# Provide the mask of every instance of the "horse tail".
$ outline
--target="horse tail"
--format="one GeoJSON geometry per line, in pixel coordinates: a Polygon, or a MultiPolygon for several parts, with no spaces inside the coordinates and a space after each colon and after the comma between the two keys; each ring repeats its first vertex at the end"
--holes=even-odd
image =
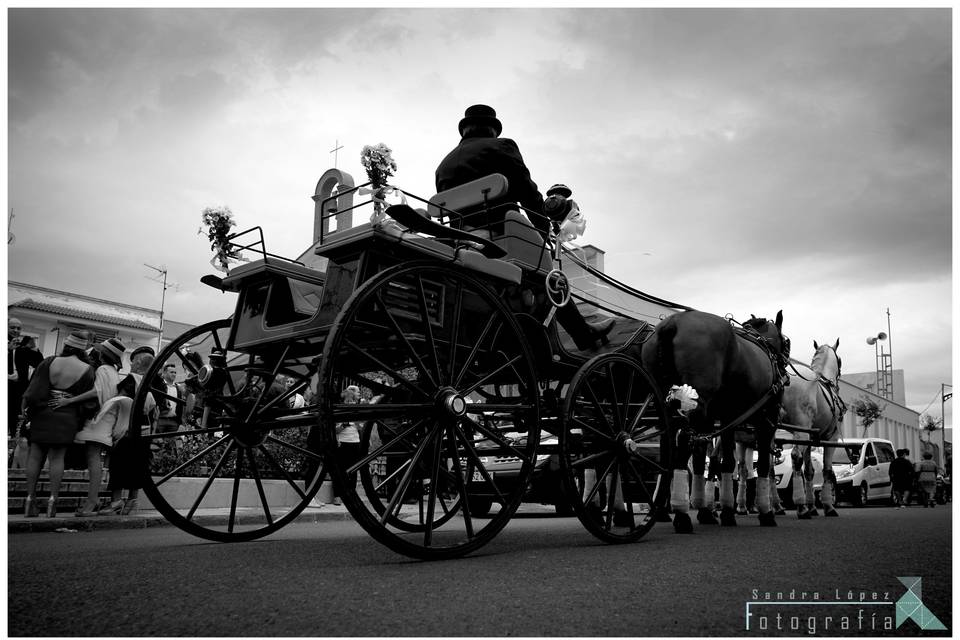
{"type": "Polygon", "coordinates": [[[677,323],[668,318],[658,327],[657,336],[658,341],[657,346],[658,371],[660,375],[661,382],[665,385],[672,384],[679,384],[681,380],[676,366],[674,354],[674,343],[677,333],[677,323]]]}

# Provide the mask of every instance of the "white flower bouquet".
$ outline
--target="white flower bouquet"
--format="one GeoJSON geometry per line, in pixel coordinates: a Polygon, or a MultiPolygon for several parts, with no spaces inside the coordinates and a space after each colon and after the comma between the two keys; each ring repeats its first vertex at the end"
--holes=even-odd
{"type": "MultiPolygon", "coordinates": [[[[202,210],[202,224],[206,226],[207,237],[215,254],[211,262],[214,267],[226,273],[229,269],[229,260],[240,260],[239,251],[231,249],[228,238],[235,223],[232,212],[228,206],[222,207],[208,207],[202,210]]],[[[203,226],[198,231],[199,235],[204,232],[203,226]]]]}
{"type": "Polygon", "coordinates": [[[383,216],[385,197],[396,189],[387,185],[387,179],[395,174],[398,167],[391,154],[392,150],[383,143],[374,145],[365,145],[361,152],[361,163],[365,170],[371,185],[371,189],[361,189],[360,194],[371,194],[374,205],[374,212],[370,219],[372,223],[382,222],[383,216]]]}

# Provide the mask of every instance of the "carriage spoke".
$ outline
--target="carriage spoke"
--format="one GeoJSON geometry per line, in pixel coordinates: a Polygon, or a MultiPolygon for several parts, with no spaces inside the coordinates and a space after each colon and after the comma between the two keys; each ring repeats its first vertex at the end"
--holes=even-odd
{"type": "Polygon", "coordinates": [[[468,538],[472,538],[474,534],[473,529],[472,517],[470,513],[466,485],[462,468],[460,462],[460,456],[457,450],[456,443],[456,429],[454,425],[449,425],[447,430],[446,439],[448,450],[453,466],[453,474],[455,481],[457,493],[460,497],[463,508],[463,515],[465,530],[468,538]]]}
{"type": "MultiPolygon", "coordinates": [[[[628,459],[628,466],[636,477],[638,483],[647,499],[647,502],[652,505],[654,502],[654,497],[650,492],[644,479],[644,475],[637,469],[635,461],[632,459],[628,459]]],[[[661,466],[660,468],[661,473],[665,471],[661,466]]]]}
{"type": "Polygon", "coordinates": [[[456,370],[456,354],[459,347],[459,334],[462,309],[462,305],[463,283],[458,280],[455,294],[455,298],[452,329],[450,354],[449,361],[449,374],[447,378],[447,382],[452,381],[456,370]]]}
{"type": "Polygon", "coordinates": [[[614,463],[611,474],[610,488],[607,495],[606,516],[606,528],[609,529],[612,527],[617,495],[619,493],[623,496],[623,488],[620,482],[620,478],[619,465],[614,463]]]}
{"type": "Polygon", "coordinates": [[[277,444],[281,446],[302,454],[315,460],[321,460],[324,456],[317,452],[311,451],[300,446],[276,437],[271,434],[267,436],[266,440],[277,444]]]}
{"type": "Polygon", "coordinates": [[[432,445],[434,450],[432,463],[430,467],[431,471],[431,484],[428,499],[426,523],[424,534],[424,545],[428,547],[432,544],[434,521],[434,516],[438,492],[438,470],[440,465],[442,450],[442,432],[446,430],[442,428],[440,432],[432,445]]]}
{"type": "Polygon", "coordinates": [[[212,484],[219,471],[225,463],[230,453],[236,446],[235,442],[231,441],[213,469],[210,473],[198,496],[191,507],[186,517],[187,521],[192,520],[195,513],[212,484]]]}
{"type": "Polygon", "coordinates": [[[461,395],[468,395],[474,392],[478,388],[484,385],[489,380],[505,369],[510,368],[518,361],[522,359],[523,355],[518,355],[516,356],[488,374],[480,380],[474,383],[463,391],[461,395]]]}
{"type": "Polygon", "coordinates": [[[604,423],[607,428],[608,432],[612,434],[616,432],[610,423],[608,418],[602,407],[597,395],[592,386],[589,380],[584,380],[586,390],[590,397],[590,401],[593,407],[603,420],[604,423]]]}
{"type": "Polygon", "coordinates": [[[429,398],[431,395],[419,387],[415,385],[399,372],[354,343],[349,338],[345,338],[343,343],[373,363],[381,370],[408,388],[422,396],[429,398]]]}
{"type": "Polygon", "coordinates": [[[652,393],[648,393],[644,399],[642,404],[626,429],[627,432],[632,434],[637,428],[640,421],[653,400],[654,396],[652,393]]]}
{"type": "Polygon", "coordinates": [[[578,426],[591,432],[607,441],[613,441],[613,436],[609,433],[605,433],[599,430],[592,425],[577,417],[574,417],[573,420],[578,426]]]}
{"type": "Polygon", "coordinates": [[[588,494],[583,500],[583,504],[589,504],[597,494],[606,477],[609,472],[611,466],[615,464],[615,459],[612,459],[609,463],[603,475],[598,474],[594,485],[588,494]]]}
{"type": "Polygon", "coordinates": [[[456,429],[455,434],[462,442],[464,446],[464,450],[470,460],[474,463],[484,479],[489,483],[501,502],[505,500],[502,494],[488,471],[481,461],[475,450],[466,439],[463,433],[456,429]]]}
{"type": "Polygon", "coordinates": [[[442,375],[440,371],[439,355],[428,311],[428,305],[423,280],[419,275],[417,278],[417,289],[419,305],[423,320],[424,328],[424,333],[427,339],[427,345],[430,353],[434,354],[432,361],[436,377],[434,386],[440,384],[442,379],[442,375]]]}
{"type": "Polygon", "coordinates": [[[268,523],[272,524],[273,520],[266,497],[259,469],[256,463],[254,455],[252,450],[247,449],[247,454],[249,462],[264,512],[266,518],[268,523]]]}
{"type": "Polygon", "coordinates": [[[607,457],[607,456],[611,455],[609,451],[600,451],[585,456],[574,461],[570,464],[575,468],[580,468],[607,457]]]}
{"type": "MultiPolygon", "coordinates": [[[[607,364],[608,379],[610,388],[611,396],[610,402],[612,406],[613,414],[615,425],[615,431],[623,428],[625,422],[622,417],[617,391],[617,380],[614,376],[613,371],[613,362],[607,364]]],[[[626,401],[629,402],[629,394],[626,401]]]]}
{"type": "Polygon", "coordinates": [[[479,337],[474,344],[469,355],[465,360],[463,366],[451,385],[456,388],[460,387],[463,379],[470,367],[476,355],[491,329],[498,321],[503,322],[495,313],[488,320],[479,337]]]}
{"type": "Polygon", "coordinates": [[[468,416],[464,416],[463,419],[488,438],[492,440],[505,449],[511,452],[523,462],[529,462],[530,458],[524,453],[516,449],[495,431],[474,420],[468,416]]]}
{"type": "Polygon", "coordinates": [[[440,425],[437,422],[431,429],[414,453],[409,465],[399,483],[386,508],[381,516],[380,525],[385,526],[388,519],[392,516],[396,516],[402,503],[401,499],[410,484],[415,469],[428,444],[432,441],[440,425]]]}
{"type": "MultiPolygon", "coordinates": [[[[404,429],[401,433],[394,435],[393,439],[388,442],[382,442],[381,446],[371,453],[347,469],[347,473],[353,473],[382,455],[396,443],[407,445],[406,437],[424,424],[430,418],[424,418],[419,421],[404,429]]],[[[411,451],[412,447],[407,446],[411,451]]]]}
{"type": "Polygon", "coordinates": [[[228,523],[228,533],[232,533],[235,526],[238,500],[240,483],[242,475],[242,461],[243,457],[241,449],[237,448],[235,459],[235,472],[232,490],[229,516],[228,523]]]}
{"type": "Polygon", "coordinates": [[[625,431],[629,432],[632,430],[626,427],[627,421],[628,423],[629,411],[632,404],[633,390],[636,375],[635,371],[631,370],[628,379],[628,384],[624,400],[624,404],[622,412],[623,420],[622,424],[625,431]]]}
{"type": "MultiPolygon", "coordinates": [[[[278,461],[262,443],[258,448],[264,456],[271,464],[275,468],[283,475],[287,482],[304,501],[307,498],[306,493],[300,488],[295,479],[291,476],[286,468],[282,465],[278,461]]],[[[306,487],[306,481],[304,483],[306,487]]]]}
{"type": "MultiPolygon", "coordinates": [[[[181,471],[192,464],[231,437],[230,435],[225,435],[174,469],[155,481],[155,485],[159,487],[166,482],[177,475],[181,471]]],[[[228,453],[230,448],[228,445],[228,453]]]]}
{"type": "Polygon", "coordinates": [[[379,306],[385,317],[389,320],[391,328],[404,345],[412,358],[415,365],[433,386],[437,384],[431,376],[421,357],[416,350],[383,300],[381,292],[377,292],[374,302],[374,307],[379,306]]]}

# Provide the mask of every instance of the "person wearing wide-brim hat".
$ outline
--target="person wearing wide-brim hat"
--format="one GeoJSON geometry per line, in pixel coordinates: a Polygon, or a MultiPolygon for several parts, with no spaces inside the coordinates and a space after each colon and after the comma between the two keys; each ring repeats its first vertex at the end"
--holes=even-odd
{"type": "MultiPolygon", "coordinates": [[[[445,156],[436,169],[436,191],[442,192],[498,172],[507,178],[508,191],[504,199],[491,204],[507,205],[519,203],[526,210],[530,221],[543,237],[547,239],[551,223],[544,213],[544,199],[524,162],[516,142],[512,139],[499,137],[503,127],[494,109],[488,105],[478,104],[467,108],[458,126],[461,137],[459,144],[445,156]]],[[[614,318],[595,323],[587,323],[575,305],[568,304],[558,308],[557,319],[574,340],[579,349],[592,349],[598,340],[603,341],[614,325],[614,318]]],[[[471,215],[464,215],[462,222],[464,226],[487,229],[496,234],[503,233],[503,221],[509,206],[495,206],[471,215]]],[[[562,184],[561,194],[569,194],[570,190],[562,184]]]]}

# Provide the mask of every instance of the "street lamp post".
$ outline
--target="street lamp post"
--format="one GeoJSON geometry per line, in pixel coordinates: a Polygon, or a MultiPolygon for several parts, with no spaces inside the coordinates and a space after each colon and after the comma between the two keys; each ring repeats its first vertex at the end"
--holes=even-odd
{"type": "Polygon", "coordinates": [[[885,372],[882,374],[887,356],[882,352],[882,346],[878,346],[878,343],[887,339],[888,334],[881,331],[875,336],[871,336],[866,339],[866,343],[875,347],[876,381],[877,394],[890,399],[888,387],[886,380],[885,372]],[[884,376],[884,383],[881,387],[881,375],[884,376]]]}

